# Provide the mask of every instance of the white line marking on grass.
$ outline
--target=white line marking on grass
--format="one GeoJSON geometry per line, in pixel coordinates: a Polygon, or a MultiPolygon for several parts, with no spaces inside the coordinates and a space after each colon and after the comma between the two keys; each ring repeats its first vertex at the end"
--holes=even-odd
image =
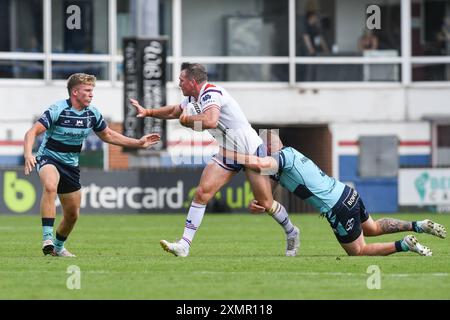
{"type": "MultiPolygon", "coordinates": [[[[224,271],[195,271],[192,273],[209,274],[232,274],[253,273],[273,275],[274,274],[283,274],[305,276],[347,276],[352,277],[357,276],[366,277],[366,273],[352,273],[330,272],[273,272],[263,271],[259,272],[249,271],[234,271],[230,272],[224,271]]],[[[411,273],[407,274],[403,273],[383,273],[382,277],[409,277],[426,276],[445,277],[449,276],[449,273],[411,273]]]]}
{"type": "MultiPolygon", "coordinates": [[[[341,276],[356,277],[354,276],[366,277],[366,273],[352,273],[330,272],[286,272],[250,271],[193,271],[186,273],[201,274],[246,274],[244,273],[275,275],[273,274],[278,274],[306,276],[341,276]]],[[[402,273],[383,273],[381,277],[390,277],[394,278],[407,277],[425,277],[429,276],[438,277],[448,277],[450,273],[412,273],[408,274],[402,273]]],[[[162,273],[166,273],[167,271],[144,270],[140,272],[132,271],[134,272],[103,270],[88,270],[83,273],[96,274],[131,274],[162,273]]],[[[30,273],[54,273],[59,271],[39,270],[16,270],[10,271],[4,270],[0,270],[0,274],[30,273]]]]}

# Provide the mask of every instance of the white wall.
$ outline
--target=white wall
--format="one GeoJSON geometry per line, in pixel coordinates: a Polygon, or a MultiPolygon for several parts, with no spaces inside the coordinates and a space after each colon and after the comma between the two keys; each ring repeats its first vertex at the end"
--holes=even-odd
{"type": "MultiPolygon", "coordinates": [[[[406,121],[423,121],[423,117],[429,115],[439,115],[443,117],[450,117],[450,89],[441,88],[411,88],[407,90],[402,88],[347,88],[321,89],[315,94],[310,89],[301,94],[298,89],[288,88],[238,88],[225,84],[228,90],[240,104],[251,123],[305,124],[312,123],[351,123],[355,126],[358,122],[373,123],[396,123],[406,121]]],[[[64,83],[47,87],[39,84],[33,85],[6,85],[0,84],[0,97],[3,102],[2,111],[0,115],[0,140],[5,139],[7,129],[13,130],[13,139],[22,139],[23,135],[34,119],[38,116],[53,102],[68,97],[64,83]]],[[[105,117],[111,121],[118,122],[123,121],[123,98],[122,87],[113,88],[100,85],[96,86],[93,104],[98,107],[105,117]]],[[[171,104],[179,102],[181,97],[179,89],[175,87],[168,89],[167,102],[171,104]]]]}
{"type": "MultiPolygon", "coordinates": [[[[359,135],[395,134],[403,141],[429,141],[431,137],[429,122],[423,121],[422,117],[431,114],[450,118],[450,90],[434,88],[411,88],[407,90],[402,88],[352,89],[320,89],[315,95],[310,89],[301,94],[298,89],[278,88],[266,89],[238,88],[225,84],[228,90],[240,104],[251,123],[297,124],[320,123],[331,123],[330,129],[333,137],[333,173],[338,176],[338,154],[358,154],[358,146],[340,146],[339,141],[357,141],[359,135]]],[[[3,106],[0,116],[0,140],[6,139],[8,132],[12,133],[11,139],[18,141],[23,139],[24,134],[32,124],[33,119],[42,113],[48,105],[67,96],[64,84],[48,87],[37,85],[0,85],[0,96],[3,106]]],[[[211,137],[208,133],[200,134],[184,130],[175,119],[167,123],[168,130],[169,154],[198,155],[209,155],[217,152],[215,144],[205,148],[194,148],[179,142],[193,137],[195,141],[210,141],[211,137]]],[[[118,87],[114,88],[98,85],[95,90],[94,103],[109,121],[119,122],[123,120],[123,97],[122,88],[118,87]]],[[[430,152],[430,145],[413,147],[409,146],[400,147],[400,154],[426,154],[430,152]]],[[[180,89],[173,87],[168,89],[167,104],[178,103],[181,98],[180,89]]],[[[22,146],[2,146],[0,150],[0,154],[21,154],[22,146]]]]}
{"type": "Polygon", "coordinates": [[[404,96],[401,90],[395,89],[321,89],[315,94],[309,89],[304,94],[295,89],[277,89],[273,90],[249,89],[243,90],[228,90],[237,99],[250,121],[256,123],[262,123],[273,122],[283,124],[318,123],[360,121],[398,121],[403,119],[404,111],[404,96]]]}
{"type": "Polygon", "coordinates": [[[450,116],[450,88],[432,88],[412,89],[407,92],[407,102],[409,106],[408,111],[408,120],[419,120],[427,116],[443,116],[449,118],[450,116]]]}
{"type": "MultiPolygon", "coordinates": [[[[32,124],[34,119],[43,113],[43,111],[56,101],[68,98],[67,90],[64,85],[58,85],[49,87],[41,85],[8,85],[0,86],[0,97],[3,102],[0,118],[0,140],[5,139],[7,130],[12,130],[13,134],[13,140],[18,140],[22,139],[24,134],[32,124]]],[[[118,88],[114,89],[96,86],[93,105],[97,106],[103,113],[105,117],[114,121],[123,121],[123,115],[122,107],[123,95],[122,90],[118,88]]]]}

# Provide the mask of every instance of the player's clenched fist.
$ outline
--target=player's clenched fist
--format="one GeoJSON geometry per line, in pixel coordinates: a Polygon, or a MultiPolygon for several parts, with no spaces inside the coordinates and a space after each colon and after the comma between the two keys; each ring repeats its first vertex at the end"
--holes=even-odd
{"type": "Polygon", "coordinates": [[[265,207],[258,205],[258,201],[256,200],[252,200],[249,205],[249,209],[251,213],[257,214],[260,213],[264,213],[266,209],[265,208],[265,207]]]}

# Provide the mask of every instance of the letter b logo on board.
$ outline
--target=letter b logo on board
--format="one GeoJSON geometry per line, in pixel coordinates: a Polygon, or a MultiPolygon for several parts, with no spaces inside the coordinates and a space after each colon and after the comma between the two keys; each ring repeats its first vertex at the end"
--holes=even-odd
{"type": "Polygon", "coordinates": [[[8,209],[14,212],[19,213],[25,212],[31,209],[35,203],[36,197],[36,193],[34,188],[32,184],[26,180],[17,178],[17,173],[13,171],[6,171],[4,174],[3,188],[4,192],[3,196],[6,205],[8,209]]]}

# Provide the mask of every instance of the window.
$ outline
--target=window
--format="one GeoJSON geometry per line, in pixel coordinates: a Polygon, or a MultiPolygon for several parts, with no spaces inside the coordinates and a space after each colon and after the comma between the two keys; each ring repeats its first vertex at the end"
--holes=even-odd
{"type": "Polygon", "coordinates": [[[191,0],[182,4],[182,18],[183,39],[190,39],[183,42],[182,51],[182,56],[288,56],[288,0],[279,1],[263,0],[248,1],[234,0],[221,1],[217,0],[191,0]]]}
{"type": "Polygon", "coordinates": [[[177,75],[170,72],[183,61],[194,61],[207,64],[213,81],[288,82],[292,84],[307,82],[373,82],[450,81],[450,2],[446,0],[429,0],[411,1],[411,39],[412,57],[402,56],[401,27],[401,13],[403,0],[375,0],[368,2],[357,0],[295,0],[295,14],[289,15],[290,0],[226,0],[146,0],[0,0],[0,78],[50,79],[63,79],[74,70],[93,72],[100,80],[123,80],[122,39],[148,27],[167,37],[168,65],[168,80],[177,75]],[[381,29],[368,30],[366,23],[373,13],[367,13],[368,5],[377,5],[380,10],[381,29]],[[67,21],[77,13],[66,9],[75,5],[80,14],[80,27],[68,28],[67,21]],[[44,22],[51,23],[51,41],[48,52],[44,52],[44,22]],[[180,30],[172,30],[173,13],[182,17],[180,30]],[[402,79],[402,66],[411,66],[411,73],[405,71],[406,79],[402,79]],[[180,39],[181,47],[174,51],[172,39],[180,39]],[[295,39],[290,37],[290,28],[295,29],[295,39]],[[50,4],[50,12],[44,11],[45,4],[50,4]],[[288,24],[291,17],[295,18],[295,25],[288,24]],[[111,50],[111,38],[117,47],[111,50]],[[117,8],[115,17],[110,6],[117,8]],[[437,59],[425,56],[442,56],[437,59]],[[295,53],[289,50],[295,46],[295,53]],[[180,8],[182,12],[172,12],[180,8]],[[149,19],[152,15],[158,18],[149,19]]]}
{"type": "Polygon", "coordinates": [[[0,28],[1,32],[0,39],[0,51],[25,52],[43,52],[43,0],[0,0],[0,28]]]}
{"type": "Polygon", "coordinates": [[[450,165],[450,124],[438,124],[437,127],[437,167],[444,167],[442,166],[449,167],[450,165]]]}
{"type": "Polygon", "coordinates": [[[208,73],[208,81],[225,81],[240,82],[244,81],[257,82],[270,81],[279,82],[283,81],[287,83],[289,74],[289,69],[287,64],[276,64],[278,65],[249,63],[247,64],[204,64],[208,73]]]}
{"type": "Polygon", "coordinates": [[[265,60],[260,63],[241,61],[229,64],[218,61],[216,65],[212,63],[208,65],[208,69],[211,81],[288,81],[289,77],[287,57],[289,53],[289,37],[288,0],[275,1],[269,0],[258,0],[250,1],[230,0],[226,1],[214,0],[192,0],[182,4],[182,55],[187,62],[191,56],[198,57],[261,57],[265,60]],[[286,61],[274,64],[270,61],[266,61],[266,57],[286,57],[286,61]]]}
{"type": "MultiPolygon", "coordinates": [[[[137,18],[133,17],[134,5],[132,0],[117,0],[117,55],[123,55],[122,45],[123,47],[123,38],[131,36],[135,33],[137,18]]],[[[158,3],[158,12],[159,10],[158,18],[159,20],[157,26],[159,34],[168,38],[167,45],[167,54],[169,57],[172,53],[172,44],[171,40],[172,30],[172,0],[156,0],[158,3]]],[[[117,63],[117,80],[123,80],[123,63],[117,63]]],[[[171,73],[167,71],[167,80],[171,78],[171,73]]],[[[170,65],[168,65],[166,70],[170,69],[170,65]]],[[[143,11],[143,8],[138,9],[143,11]]]]}
{"type": "Polygon", "coordinates": [[[58,1],[52,1],[52,52],[57,53],[95,54],[108,54],[108,0],[60,0],[58,1]],[[67,13],[67,9],[73,5],[78,6],[80,10],[80,28],[69,29],[66,24],[68,19],[74,14],[73,12],[67,13]]]}
{"type": "Polygon", "coordinates": [[[428,63],[412,64],[412,73],[413,81],[450,81],[450,59],[448,63],[428,63]]]}
{"type": "MultiPolygon", "coordinates": [[[[394,58],[400,56],[401,52],[400,25],[400,0],[385,0],[371,1],[370,5],[376,5],[381,9],[380,21],[381,29],[367,29],[366,22],[369,16],[366,12],[368,3],[358,0],[341,0],[337,1],[323,0],[314,1],[306,0],[296,0],[296,56],[301,57],[325,57],[336,58],[343,57],[394,58]]],[[[349,64],[316,65],[308,61],[297,65],[296,76],[298,82],[325,81],[400,81],[400,68],[398,64],[375,65],[349,64]]]]}
{"type": "Polygon", "coordinates": [[[7,60],[0,60],[0,79],[4,78],[41,79],[43,78],[43,61],[7,60]]]}
{"type": "MultiPolygon", "coordinates": [[[[0,0],[0,52],[43,53],[43,0],[0,0]]],[[[0,61],[0,79],[7,78],[43,79],[43,61],[13,59],[12,57],[0,61]]]]}
{"type": "Polygon", "coordinates": [[[315,1],[307,0],[296,0],[296,32],[297,56],[363,56],[366,51],[374,50],[383,52],[384,50],[395,51],[397,56],[401,55],[400,6],[400,0],[379,0],[369,1],[370,5],[377,5],[380,9],[380,29],[369,30],[366,25],[366,20],[371,15],[366,13],[368,2],[358,0],[319,0],[315,1]]]}
{"type": "Polygon", "coordinates": [[[76,62],[56,61],[52,61],[52,78],[55,79],[65,80],[68,79],[70,75],[80,72],[90,74],[96,76],[97,80],[109,80],[108,69],[108,63],[98,62],[76,62]]]}
{"type": "Polygon", "coordinates": [[[450,56],[450,2],[447,0],[424,0],[420,1],[412,1],[412,52],[414,56],[450,56]]]}

